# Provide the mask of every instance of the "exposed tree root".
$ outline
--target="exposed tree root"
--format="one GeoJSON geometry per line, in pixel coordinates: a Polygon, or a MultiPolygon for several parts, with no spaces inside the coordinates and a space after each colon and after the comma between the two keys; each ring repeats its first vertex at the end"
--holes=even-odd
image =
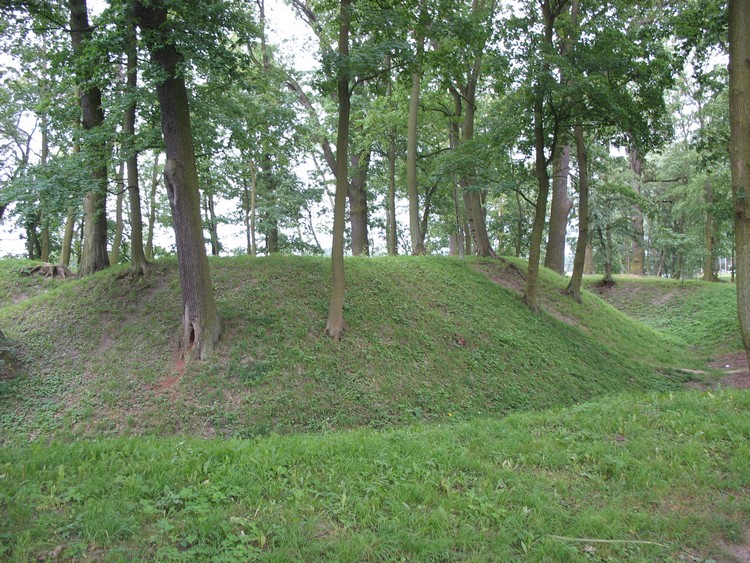
{"type": "Polygon", "coordinates": [[[23,269],[19,272],[23,275],[30,275],[28,276],[37,275],[43,276],[46,278],[69,278],[76,277],[75,273],[71,271],[68,267],[62,264],[55,264],[45,263],[43,264],[23,269]]]}

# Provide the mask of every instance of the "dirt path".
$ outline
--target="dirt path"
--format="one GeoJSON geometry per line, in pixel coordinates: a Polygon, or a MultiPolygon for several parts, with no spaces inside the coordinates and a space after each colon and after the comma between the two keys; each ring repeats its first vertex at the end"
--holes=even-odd
{"type": "Polygon", "coordinates": [[[746,388],[750,388],[750,368],[748,365],[747,355],[743,352],[735,352],[718,358],[709,364],[710,368],[721,369],[727,374],[718,381],[723,387],[746,388]]]}

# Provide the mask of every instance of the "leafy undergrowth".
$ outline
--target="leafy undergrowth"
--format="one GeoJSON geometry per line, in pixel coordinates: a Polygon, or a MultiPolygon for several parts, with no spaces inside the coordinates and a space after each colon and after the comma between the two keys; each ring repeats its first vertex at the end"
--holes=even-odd
{"type": "Polygon", "coordinates": [[[426,421],[442,421],[504,415],[512,411],[568,405],[598,396],[632,390],[673,390],[679,383],[655,372],[660,366],[693,365],[683,345],[625,317],[600,299],[585,294],[582,307],[561,294],[565,280],[549,272],[542,272],[544,313],[532,314],[511,286],[522,273],[516,263],[494,260],[403,257],[347,260],[346,334],[340,345],[323,335],[329,295],[330,267],[326,258],[278,257],[268,259],[222,258],[211,261],[213,281],[224,329],[216,359],[182,368],[174,353],[180,307],[180,294],[175,261],[158,261],[147,278],[120,278],[122,267],[58,285],[56,289],[0,310],[0,327],[16,346],[25,368],[15,379],[0,381],[0,427],[3,437],[78,436],[141,434],[251,437],[275,432],[316,431],[366,426],[377,428],[426,421]]]}
{"type": "Polygon", "coordinates": [[[615,285],[602,286],[599,278],[586,278],[584,287],[598,295],[627,315],[653,328],[685,343],[711,357],[728,352],[742,350],[737,314],[735,285],[728,283],[711,283],[698,280],[675,280],[659,278],[624,276],[615,276],[615,285]]]}
{"type": "Polygon", "coordinates": [[[45,559],[232,561],[449,561],[626,561],[701,560],[728,558],[723,550],[743,541],[744,524],[750,517],[750,392],[734,390],[712,394],[693,391],[617,397],[558,410],[514,414],[502,420],[481,419],[449,425],[420,426],[384,431],[362,429],[321,434],[261,437],[254,440],[140,437],[8,444],[0,450],[0,558],[15,561],[45,559]]]}

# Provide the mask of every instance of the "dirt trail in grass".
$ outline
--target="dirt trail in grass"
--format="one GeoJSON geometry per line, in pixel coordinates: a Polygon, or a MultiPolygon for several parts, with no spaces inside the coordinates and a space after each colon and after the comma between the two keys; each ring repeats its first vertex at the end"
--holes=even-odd
{"type": "Polygon", "coordinates": [[[716,359],[709,364],[711,368],[723,370],[726,374],[718,382],[724,387],[742,388],[746,389],[750,388],[750,368],[748,365],[747,355],[743,352],[733,352],[720,357],[716,359]]]}

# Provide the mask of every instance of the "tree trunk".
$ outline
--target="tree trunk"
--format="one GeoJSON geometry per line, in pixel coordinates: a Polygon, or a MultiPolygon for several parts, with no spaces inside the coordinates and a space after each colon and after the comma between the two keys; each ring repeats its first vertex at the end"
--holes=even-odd
{"type": "Polygon", "coordinates": [[[340,61],[338,70],[337,87],[339,108],[338,121],[336,167],[336,187],[332,244],[332,289],[326,331],[335,341],[340,341],[344,330],[343,310],[345,286],[344,271],[344,237],[345,209],[348,186],[348,152],[350,103],[349,80],[349,37],[351,0],[340,0],[340,23],[338,45],[340,61]]]}
{"type": "Polygon", "coordinates": [[[714,273],[714,263],[715,259],[713,247],[714,237],[713,193],[710,179],[707,178],[704,185],[706,204],[705,237],[705,250],[706,254],[704,264],[704,273],[703,277],[704,281],[716,281],[716,277],[714,273]]]}
{"type": "MultiPolygon", "coordinates": [[[[81,276],[92,274],[109,266],[107,250],[106,190],[107,182],[106,142],[102,141],[87,141],[87,148],[92,158],[91,173],[95,186],[94,190],[86,194],[84,202],[84,240],[78,272],[81,276]]],[[[101,126],[104,120],[104,115],[101,102],[101,92],[99,88],[88,83],[91,76],[81,76],[78,81],[84,85],[80,92],[80,102],[83,128],[87,132],[101,126]]],[[[71,20],[71,39],[73,51],[80,56],[92,31],[88,21],[86,0],[69,0],[71,20]]]]}
{"type": "Polygon", "coordinates": [[[251,256],[257,256],[256,228],[256,208],[257,186],[257,178],[254,166],[251,161],[251,185],[250,208],[250,228],[251,256]]]}
{"type": "Polygon", "coordinates": [[[145,251],[146,260],[154,260],[153,240],[156,216],[156,191],[158,184],[159,156],[159,152],[155,150],[154,153],[154,163],[152,171],[152,178],[151,187],[149,195],[149,215],[146,246],[145,251]]]}
{"type": "Polygon", "coordinates": [[[70,266],[70,259],[75,223],[75,214],[73,208],[69,208],[67,213],[61,251],[61,263],[66,266],[70,266]]]}
{"type": "Polygon", "coordinates": [[[109,260],[111,265],[116,265],[119,261],[120,253],[120,249],[124,224],[123,219],[123,201],[125,192],[123,175],[124,173],[124,164],[121,163],[115,175],[115,183],[117,190],[115,216],[115,230],[109,260]]]}
{"type": "Polygon", "coordinates": [[[567,143],[558,154],[553,164],[552,193],[550,208],[549,230],[544,266],[562,275],[565,271],[565,253],[568,216],[573,205],[568,195],[568,184],[571,150],[567,143]]]}
{"type": "Polygon", "coordinates": [[[387,225],[387,255],[394,256],[398,254],[397,237],[396,200],[396,145],[394,137],[395,131],[389,141],[388,152],[389,183],[388,194],[387,225]]]}
{"type": "MultiPolygon", "coordinates": [[[[632,226],[634,239],[632,245],[632,256],[629,267],[629,273],[638,276],[643,276],[645,272],[644,224],[643,215],[639,205],[637,203],[633,208],[632,226]]],[[[641,192],[642,172],[643,159],[636,148],[630,147],[628,153],[630,168],[633,175],[631,185],[634,192],[639,196],[641,192]]]]}
{"type": "Polygon", "coordinates": [[[156,86],[161,111],[162,127],[167,157],[164,173],[164,178],[173,218],[183,303],[181,349],[188,359],[195,357],[206,359],[212,355],[220,334],[220,323],[211,283],[209,266],[204,244],[200,213],[200,197],[187,92],[184,80],[178,69],[182,59],[174,44],[167,22],[167,11],[159,1],[146,5],[139,0],[136,4],[136,17],[141,28],[148,31],[145,37],[153,60],[166,76],[156,86]]]}
{"type": "Polygon", "coordinates": [[[544,228],[549,187],[549,176],[544,146],[545,146],[543,120],[543,103],[542,92],[536,94],[534,107],[535,153],[535,169],[538,186],[538,193],[531,236],[526,288],[524,298],[527,305],[533,310],[537,310],[539,306],[538,297],[538,276],[541,248],[541,244],[544,228]]]}
{"type": "Polygon", "coordinates": [[[412,84],[409,105],[407,136],[407,156],[406,160],[407,174],[407,189],[409,212],[409,229],[413,255],[422,255],[426,253],[420,228],[419,198],[417,172],[417,140],[418,118],[422,71],[420,62],[424,44],[424,38],[417,38],[417,65],[412,74],[412,84]]]}
{"type": "Polygon", "coordinates": [[[213,196],[211,193],[206,193],[206,209],[208,216],[207,222],[210,236],[211,248],[211,252],[213,256],[218,256],[220,252],[220,245],[218,235],[218,229],[213,196]]]}
{"type": "Polygon", "coordinates": [[[369,247],[368,210],[366,186],[370,163],[371,147],[368,146],[367,150],[353,156],[351,164],[352,177],[347,189],[347,193],[349,201],[352,251],[353,256],[369,256],[370,252],[369,247]]]}
{"type": "Polygon", "coordinates": [[[595,271],[594,266],[593,245],[589,242],[586,247],[585,255],[584,268],[584,275],[594,275],[595,271]]]}
{"type": "MultiPolygon", "coordinates": [[[[470,231],[475,245],[477,255],[486,257],[490,256],[494,257],[495,253],[490,243],[486,227],[484,209],[482,203],[481,191],[473,184],[476,180],[476,172],[472,169],[470,172],[463,174],[460,182],[463,192],[463,199],[470,231]]],[[[467,101],[464,113],[463,143],[473,140],[475,105],[475,96],[476,82],[473,82],[467,90],[465,97],[467,101]]]]}
{"type": "Polygon", "coordinates": [[[129,199],[130,221],[131,262],[129,271],[131,275],[146,275],[148,271],[148,265],[143,245],[143,224],[141,212],[141,200],[139,188],[138,167],[138,155],[135,145],[136,99],[137,89],[137,56],[136,31],[134,13],[130,12],[126,41],[127,56],[126,79],[127,92],[133,97],[126,110],[123,131],[128,152],[126,162],[127,183],[129,199]]]}
{"type": "Polygon", "coordinates": [[[579,231],[574,260],[573,272],[567,288],[567,293],[577,301],[581,303],[581,285],[589,239],[589,232],[588,199],[589,195],[588,180],[588,159],[583,130],[582,126],[576,124],[574,128],[579,174],[579,231]]]}

